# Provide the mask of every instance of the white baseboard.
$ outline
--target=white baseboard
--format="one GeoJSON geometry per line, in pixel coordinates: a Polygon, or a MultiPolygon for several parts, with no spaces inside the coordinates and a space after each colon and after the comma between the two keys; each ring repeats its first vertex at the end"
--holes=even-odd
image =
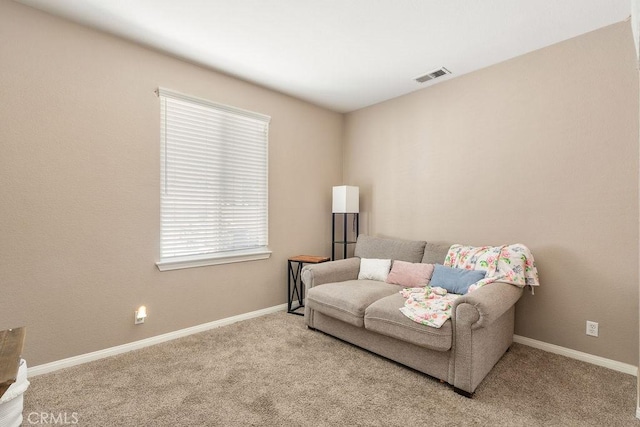
{"type": "MultiPolygon", "coordinates": [[[[283,304],[271,307],[191,327],[106,349],[80,355],[28,368],[28,377],[31,377],[78,365],[150,346],[234,323],[240,321],[286,310],[288,304],[283,304]]],[[[514,335],[514,342],[593,364],[636,376],[638,375],[638,367],[628,364],[601,357],[517,335],[514,335]]],[[[635,414],[640,418],[640,406],[635,414]]]]}
{"type": "Polygon", "coordinates": [[[636,412],[636,418],[640,419],[640,407],[637,407],[636,412]]]}
{"type": "Polygon", "coordinates": [[[56,361],[28,368],[28,377],[32,377],[65,368],[78,365],[150,346],[205,331],[227,325],[240,321],[262,316],[287,309],[287,304],[280,305],[271,307],[226,318],[160,335],[121,345],[56,361]]]}
{"type": "Polygon", "coordinates": [[[575,350],[559,346],[517,335],[514,335],[514,342],[557,354],[589,363],[611,369],[617,371],[636,376],[638,375],[638,367],[633,365],[628,364],[605,358],[593,355],[575,350]]]}

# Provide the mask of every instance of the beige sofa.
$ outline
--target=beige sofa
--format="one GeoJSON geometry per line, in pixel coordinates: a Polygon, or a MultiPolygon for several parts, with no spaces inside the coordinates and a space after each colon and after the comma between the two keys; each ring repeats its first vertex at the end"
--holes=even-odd
{"type": "Polygon", "coordinates": [[[482,287],[455,300],[451,318],[439,329],[417,323],[404,316],[399,310],[404,304],[404,298],[399,294],[400,286],[378,281],[357,279],[361,258],[372,258],[398,260],[416,263],[442,264],[450,246],[424,242],[382,238],[360,235],[357,241],[353,258],[306,266],[301,273],[305,288],[305,321],[310,329],[318,330],[368,350],[451,384],[456,392],[469,397],[512,343],[514,327],[514,306],[522,294],[522,288],[498,282],[482,287]]]}

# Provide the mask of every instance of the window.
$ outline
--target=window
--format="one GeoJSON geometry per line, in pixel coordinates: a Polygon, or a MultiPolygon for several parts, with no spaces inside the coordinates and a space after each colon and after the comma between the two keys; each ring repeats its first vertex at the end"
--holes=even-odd
{"type": "Polygon", "coordinates": [[[159,270],[165,270],[267,258],[271,255],[268,249],[268,132],[270,117],[223,105],[158,88],[161,107],[161,236],[159,270]]]}

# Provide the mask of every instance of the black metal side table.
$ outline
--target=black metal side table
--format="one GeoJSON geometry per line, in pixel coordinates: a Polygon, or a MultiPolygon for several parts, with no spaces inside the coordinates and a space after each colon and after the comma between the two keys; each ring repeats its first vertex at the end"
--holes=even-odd
{"type": "Polygon", "coordinates": [[[331,259],[328,257],[305,255],[298,255],[288,259],[288,308],[287,312],[293,314],[304,316],[303,312],[296,311],[304,307],[304,286],[301,279],[301,272],[304,264],[316,264],[326,262],[331,259]],[[293,303],[297,298],[298,306],[292,307],[293,303]],[[296,266],[292,265],[297,262],[296,266]]]}

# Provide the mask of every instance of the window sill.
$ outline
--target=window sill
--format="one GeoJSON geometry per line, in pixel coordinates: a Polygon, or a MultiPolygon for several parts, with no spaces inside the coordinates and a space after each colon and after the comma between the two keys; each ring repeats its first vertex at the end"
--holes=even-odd
{"type": "Polygon", "coordinates": [[[169,260],[159,261],[155,263],[160,271],[166,271],[207,266],[267,259],[271,256],[272,251],[265,247],[257,249],[250,250],[229,252],[224,254],[212,254],[195,256],[177,257],[169,260]]]}

